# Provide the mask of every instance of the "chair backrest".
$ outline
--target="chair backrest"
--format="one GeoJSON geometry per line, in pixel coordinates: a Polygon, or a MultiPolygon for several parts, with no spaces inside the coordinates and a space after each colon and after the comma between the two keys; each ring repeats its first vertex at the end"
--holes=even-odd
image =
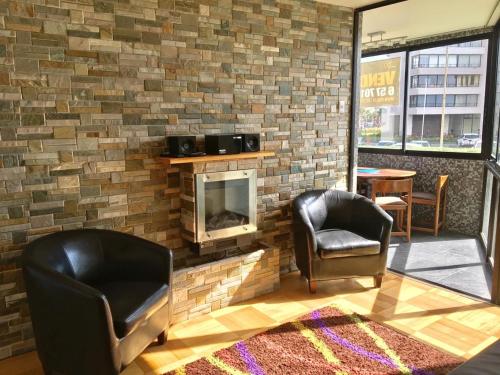
{"type": "Polygon", "coordinates": [[[384,179],[376,179],[372,181],[372,192],[371,196],[373,201],[374,201],[378,194],[408,194],[408,200],[411,201],[412,195],[413,179],[409,178],[409,179],[386,180],[384,179]]]}
{"type": "Polygon", "coordinates": [[[24,261],[28,264],[36,264],[46,269],[50,269],[57,272],[86,283],[92,281],[100,279],[106,274],[106,269],[107,265],[105,253],[105,248],[110,248],[119,246],[120,241],[118,237],[120,233],[116,234],[112,231],[92,229],[73,230],[54,233],[38,239],[27,245],[23,255],[24,261]]]}
{"type": "Polygon", "coordinates": [[[340,226],[351,221],[352,211],[352,203],[356,196],[355,194],[343,191],[327,189],[321,190],[313,190],[302,193],[293,202],[294,210],[298,214],[300,210],[304,211],[309,219],[314,230],[320,230],[326,225],[327,227],[333,225],[340,226]]]}
{"type": "Polygon", "coordinates": [[[448,188],[449,180],[449,176],[447,175],[441,175],[437,177],[436,186],[436,199],[440,199],[445,196],[448,188]]]}

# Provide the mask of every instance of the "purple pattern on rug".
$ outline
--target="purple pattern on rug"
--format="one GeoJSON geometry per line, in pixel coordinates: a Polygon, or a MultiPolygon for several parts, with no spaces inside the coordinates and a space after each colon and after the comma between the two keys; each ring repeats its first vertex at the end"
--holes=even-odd
{"type": "Polygon", "coordinates": [[[265,375],[264,371],[262,370],[253,356],[249,351],[247,347],[244,342],[241,341],[236,344],[236,347],[246,364],[249,371],[252,375],[265,375]]]}
{"type": "MultiPolygon", "coordinates": [[[[332,331],[321,318],[319,311],[315,311],[310,314],[317,325],[331,340],[356,353],[383,364],[393,368],[399,368],[391,359],[373,352],[368,351],[361,347],[339,336],[332,331]]],[[[428,372],[422,369],[415,368],[412,366],[410,366],[413,374],[418,375],[432,375],[432,372],[428,372]]]]}

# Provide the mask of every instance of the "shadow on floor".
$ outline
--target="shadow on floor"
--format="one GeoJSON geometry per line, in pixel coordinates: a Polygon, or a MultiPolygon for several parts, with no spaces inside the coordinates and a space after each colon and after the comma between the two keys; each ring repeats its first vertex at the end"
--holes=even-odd
{"type": "Polygon", "coordinates": [[[450,289],[489,301],[491,297],[491,270],[485,259],[484,252],[478,239],[474,237],[444,232],[437,237],[427,234],[413,233],[411,244],[399,237],[392,238],[389,250],[387,267],[392,270],[409,276],[443,286],[450,289]]]}

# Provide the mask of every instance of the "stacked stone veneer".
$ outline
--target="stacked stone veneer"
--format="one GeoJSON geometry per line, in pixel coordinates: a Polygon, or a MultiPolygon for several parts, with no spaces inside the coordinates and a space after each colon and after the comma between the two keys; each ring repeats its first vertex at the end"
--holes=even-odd
{"type": "Polygon", "coordinates": [[[265,161],[260,172],[262,197],[260,207],[262,238],[281,250],[281,264],[285,269],[291,260],[290,202],[299,192],[315,187],[346,186],[349,114],[337,112],[338,100],[350,102],[353,11],[349,9],[302,0],[0,0],[0,358],[33,348],[32,334],[18,257],[25,242],[50,232],[83,227],[109,228],[132,233],[171,247],[178,262],[189,251],[180,234],[179,170],[175,168],[167,169],[155,159],[163,149],[165,135],[225,132],[261,132],[263,149],[276,151],[276,157],[265,161]]]}
{"type": "Polygon", "coordinates": [[[181,269],[174,273],[173,292],[173,323],[180,322],[219,309],[226,306],[278,290],[280,284],[279,273],[279,264],[280,258],[279,249],[263,244],[261,249],[245,254],[228,258],[201,266],[181,269]]]}

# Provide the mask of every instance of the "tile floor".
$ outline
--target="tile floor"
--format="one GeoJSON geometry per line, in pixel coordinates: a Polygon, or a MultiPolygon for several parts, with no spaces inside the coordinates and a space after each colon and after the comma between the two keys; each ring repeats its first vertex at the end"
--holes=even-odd
{"type": "Polygon", "coordinates": [[[479,298],[490,300],[491,294],[491,269],[487,264],[479,239],[469,236],[444,232],[437,237],[427,234],[413,233],[411,244],[400,238],[392,238],[390,246],[387,265],[390,269],[400,273],[446,287],[479,298]]]}

